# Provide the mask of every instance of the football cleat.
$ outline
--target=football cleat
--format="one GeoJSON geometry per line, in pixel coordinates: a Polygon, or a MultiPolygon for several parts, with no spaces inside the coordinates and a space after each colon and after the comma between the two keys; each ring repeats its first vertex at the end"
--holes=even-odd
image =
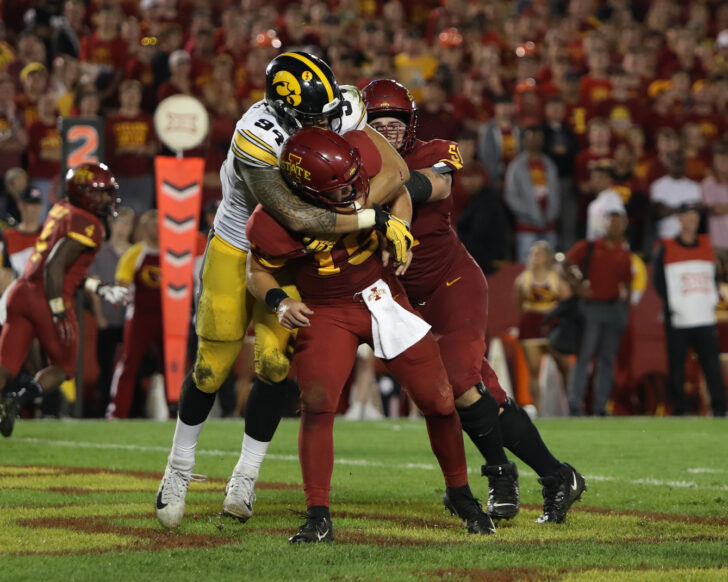
{"type": "Polygon", "coordinates": [[[185,498],[190,481],[206,481],[205,476],[175,469],[168,463],[157,493],[155,501],[156,514],[159,522],[162,526],[169,529],[176,528],[181,523],[185,509],[185,498]]]}
{"type": "Polygon", "coordinates": [[[245,523],[253,514],[253,509],[252,505],[256,498],[254,488],[256,482],[256,478],[249,475],[234,472],[230,478],[226,486],[226,495],[223,504],[223,515],[237,518],[240,522],[245,523]]]}
{"type": "Polygon", "coordinates": [[[570,464],[564,463],[555,475],[543,477],[538,480],[543,487],[542,492],[544,500],[543,514],[537,518],[536,523],[564,523],[567,513],[572,504],[581,498],[582,493],[586,490],[585,479],[570,464]]]}
{"type": "Polygon", "coordinates": [[[510,461],[508,463],[499,465],[483,465],[480,473],[488,478],[489,486],[489,496],[487,504],[487,510],[490,516],[495,519],[511,519],[518,514],[520,506],[518,476],[517,468],[514,462],[510,461]]]}
{"type": "Polygon", "coordinates": [[[315,543],[330,542],[334,541],[334,532],[331,518],[326,516],[316,517],[308,513],[305,516],[306,521],[293,536],[289,538],[288,542],[292,544],[301,543],[315,543]]]}
{"type": "Polygon", "coordinates": [[[12,434],[16,418],[17,418],[20,407],[18,400],[14,398],[9,398],[7,399],[0,400],[0,432],[4,437],[8,437],[12,434]]]}
{"type": "Polygon", "coordinates": [[[465,492],[458,491],[448,487],[443,498],[443,502],[446,508],[454,515],[458,516],[464,522],[469,533],[480,534],[491,534],[496,532],[496,529],[491,518],[483,509],[478,499],[474,498],[468,487],[465,492]]]}

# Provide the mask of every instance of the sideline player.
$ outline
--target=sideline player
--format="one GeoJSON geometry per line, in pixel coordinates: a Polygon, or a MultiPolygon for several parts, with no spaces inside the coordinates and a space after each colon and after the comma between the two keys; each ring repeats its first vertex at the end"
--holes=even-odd
{"type": "MultiPolygon", "coordinates": [[[[394,300],[379,253],[379,236],[373,228],[340,237],[329,251],[309,255],[300,237],[286,229],[259,206],[246,227],[252,249],[247,262],[247,281],[250,292],[274,311],[285,328],[299,328],[295,355],[302,400],[299,451],[307,508],[306,523],[288,540],[292,543],[333,541],[334,536],[329,509],[330,482],[334,464],[333,425],[340,393],[353,368],[359,343],[365,342],[374,348],[376,354],[386,360],[396,379],[405,386],[425,417],[431,446],[439,462],[447,486],[444,505],[464,521],[470,533],[487,534],[496,532],[492,522],[469,490],[461,429],[448,380],[430,326],[417,317],[395,278],[392,282],[394,300]],[[275,276],[285,267],[290,270],[302,300],[288,296],[275,276]]],[[[366,200],[369,173],[375,175],[382,158],[365,133],[354,130],[343,137],[323,128],[305,128],[286,140],[281,157],[281,173],[295,194],[308,201],[343,212],[355,212],[357,199],[366,200]]]]}
{"type": "MultiPolygon", "coordinates": [[[[275,318],[247,292],[244,272],[249,246],[245,233],[246,222],[258,202],[278,221],[294,232],[305,233],[309,252],[326,252],[333,244],[332,235],[376,227],[393,246],[396,262],[404,262],[412,240],[406,223],[377,208],[368,208],[357,213],[343,214],[309,204],[291,192],[278,169],[280,151],[287,137],[305,126],[326,126],[339,133],[362,128],[387,155],[382,156],[382,171],[371,181],[372,200],[383,203],[400,190],[408,175],[406,164],[386,140],[366,125],[366,114],[359,91],[353,87],[339,87],[329,66],[315,56],[302,52],[286,52],[273,59],[266,70],[265,98],[251,106],[237,123],[228,155],[221,169],[223,199],[216,215],[202,267],[202,288],[198,303],[196,330],[199,342],[194,365],[183,384],[176,429],[166,469],[155,500],[157,518],[165,528],[177,527],[184,516],[185,498],[195,460],[194,453],[201,430],[212,407],[216,393],[237,358],[251,317],[256,320],[256,376],[246,408],[246,421],[241,456],[228,483],[223,512],[245,520],[252,513],[248,499],[257,475],[257,466],[246,466],[245,458],[262,459],[280,419],[280,403],[290,364],[286,352],[292,333],[282,329],[275,318]]],[[[409,220],[412,206],[404,196],[390,212],[409,220]]],[[[295,289],[286,287],[290,295],[295,296],[295,289]]]]}
{"type": "Polygon", "coordinates": [[[503,392],[484,354],[487,323],[488,295],[486,279],[450,225],[452,174],[463,166],[456,142],[441,140],[422,141],[416,139],[417,107],[409,91],[394,80],[375,80],[362,89],[370,123],[400,152],[410,168],[410,178],[407,185],[414,207],[412,227],[416,247],[410,267],[401,279],[408,296],[418,312],[433,328],[455,397],[455,403],[464,429],[486,460],[481,472],[489,481],[488,511],[495,518],[509,519],[515,516],[520,506],[516,464],[508,461],[502,448],[503,444],[536,471],[543,487],[544,509],[538,522],[563,521],[570,506],[586,489],[583,477],[568,464],[560,462],[550,453],[527,414],[503,392]]]}
{"type": "MultiPolygon", "coordinates": [[[[74,308],[74,294],[105,238],[104,218],[114,212],[118,183],[104,164],[85,164],[68,171],[66,179],[66,192],[68,199],[57,202],[50,211],[23,273],[9,294],[7,301],[7,320],[0,335],[0,393],[17,374],[26,357],[32,340],[37,337],[48,358],[49,365],[41,370],[24,386],[0,400],[0,432],[6,437],[11,435],[18,410],[42,396],[43,392],[57,389],[63,381],[74,376],[77,362],[78,342],[78,325],[74,308]]],[[[127,290],[123,287],[102,283],[97,279],[86,277],[84,287],[112,303],[120,303],[126,298],[127,290]]]]}

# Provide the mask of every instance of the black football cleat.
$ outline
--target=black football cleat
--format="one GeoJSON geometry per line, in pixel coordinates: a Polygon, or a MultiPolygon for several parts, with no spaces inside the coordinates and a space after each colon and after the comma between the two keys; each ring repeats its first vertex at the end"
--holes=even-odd
{"type": "Polygon", "coordinates": [[[325,516],[317,517],[307,513],[305,515],[306,521],[299,529],[296,534],[289,538],[288,542],[292,544],[303,543],[311,543],[334,542],[334,532],[332,522],[330,518],[325,516]]]}
{"type": "Polygon", "coordinates": [[[13,431],[14,425],[20,409],[20,405],[17,399],[13,398],[9,398],[0,400],[0,433],[5,437],[10,437],[13,431]]]}
{"type": "Polygon", "coordinates": [[[519,513],[520,502],[517,465],[511,461],[505,464],[497,465],[483,465],[480,473],[488,478],[489,486],[489,496],[487,504],[488,514],[494,519],[511,519],[519,513]]]}
{"type": "Polygon", "coordinates": [[[544,500],[543,514],[537,518],[536,523],[563,523],[570,508],[575,501],[580,500],[582,493],[586,490],[585,479],[570,464],[564,463],[555,475],[543,477],[538,480],[543,487],[542,492],[544,500]]]}
{"type": "Polygon", "coordinates": [[[464,522],[469,533],[480,534],[485,535],[495,533],[496,529],[490,516],[483,510],[481,505],[478,500],[474,498],[468,486],[466,486],[464,492],[462,488],[454,489],[448,487],[444,495],[443,502],[446,508],[454,515],[458,516],[464,522]]]}

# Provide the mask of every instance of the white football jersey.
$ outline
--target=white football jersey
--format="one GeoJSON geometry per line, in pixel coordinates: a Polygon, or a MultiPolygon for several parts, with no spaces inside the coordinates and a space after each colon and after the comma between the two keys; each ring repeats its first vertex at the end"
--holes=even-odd
{"type": "MultiPolygon", "coordinates": [[[[281,125],[272,111],[264,101],[259,101],[250,107],[237,123],[227,157],[220,170],[223,197],[214,220],[214,228],[217,235],[230,244],[246,252],[250,248],[245,233],[247,221],[258,202],[253,191],[235,171],[235,160],[246,165],[257,168],[277,168],[279,156],[285,141],[290,135],[281,125]]],[[[340,87],[343,103],[341,126],[337,131],[340,135],[356,129],[362,130],[367,122],[366,110],[360,92],[356,87],[344,85],[340,87]]]]}

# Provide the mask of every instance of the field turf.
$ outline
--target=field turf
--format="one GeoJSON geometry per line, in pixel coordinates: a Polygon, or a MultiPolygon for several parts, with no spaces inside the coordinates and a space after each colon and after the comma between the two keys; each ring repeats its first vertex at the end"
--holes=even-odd
{"type": "MultiPolygon", "coordinates": [[[[207,474],[208,481],[191,483],[183,525],[174,532],[163,531],[155,519],[153,502],[174,432],[174,423],[78,421],[19,421],[11,438],[0,440],[0,581],[111,580],[304,580],[366,581],[370,580],[575,581],[728,581],[728,425],[724,419],[609,418],[605,419],[553,419],[537,421],[543,437],[557,457],[574,465],[586,477],[588,490],[570,512],[566,524],[535,524],[543,499],[534,473],[520,461],[522,510],[514,520],[501,524],[494,536],[472,536],[442,507],[443,481],[430,450],[423,421],[336,422],[335,435],[337,463],[333,475],[332,514],[337,540],[331,545],[291,546],[286,541],[303,521],[297,513],[305,510],[297,453],[297,420],[283,421],[261,473],[254,516],[245,526],[220,515],[226,480],[238,457],[243,427],[242,421],[209,421],[201,436],[195,472],[207,474]]],[[[480,475],[481,460],[472,445],[466,442],[473,492],[485,502],[488,482],[480,475]]]]}

